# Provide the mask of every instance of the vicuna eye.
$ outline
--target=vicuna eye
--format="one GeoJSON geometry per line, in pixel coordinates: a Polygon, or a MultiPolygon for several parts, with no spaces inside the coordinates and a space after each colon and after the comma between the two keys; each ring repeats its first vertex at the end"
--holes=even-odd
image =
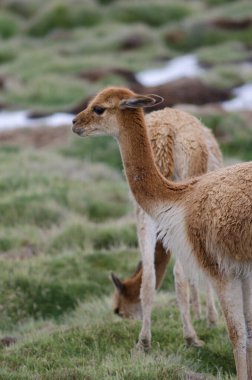
{"type": "Polygon", "coordinates": [[[94,105],[93,110],[97,115],[101,115],[105,112],[105,108],[99,106],[95,106],[94,105]]]}

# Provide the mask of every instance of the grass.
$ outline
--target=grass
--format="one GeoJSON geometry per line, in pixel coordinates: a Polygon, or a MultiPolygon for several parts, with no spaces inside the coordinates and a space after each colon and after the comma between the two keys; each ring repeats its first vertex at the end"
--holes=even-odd
{"type": "Polygon", "coordinates": [[[231,157],[236,157],[242,160],[247,161],[252,160],[251,143],[252,145],[252,133],[250,125],[246,117],[246,114],[231,112],[223,115],[217,112],[213,113],[215,112],[203,115],[198,115],[201,119],[203,123],[213,130],[214,133],[218,138],[222,150],[225,155],[231,157]]]}
{"type": "MultiPolygon", "coordinates": [[[[171,297],[167,306],[157,306],[153,316],[153,346],[150,355],[144,355],[133,349],[139,328],[139,322],[118,320],[111,314],[107,299],[92,301],[85,304],[80,304],[73,313],[63,319],[60,325],[48,321],[46,326],[43,322],[27,325],[25,334],[21,331],[20,336],[22,337],[16,346],[1,352],[0,356],[2,365],[1,370],[3,379],[9,379],[11,375],[25,376],[30,380],[34,375],[46,379],[53,378],[60,379],[64,378],[89,379],[124,379],[128,378],[137,379],[185,379],[185,374],[191,370],[197,371],[203,368],[202,362],[206,362],[209,369],[208,376],[213,375],[220,379],[228,378],[228,374],[233,374],[232,355],[227,340],[225,331],[221,325],[213,331],[210,336],[204,335],[207,340],[208,347],[201,349],[188,349],[184,347],[180,326],[179,316],[174,305],[174,298],[171,297]],[[212,350],[216,350],[217,337],[221,344],[215,355],[212,350]],[[219,365],[220,370],[213,366],[213,362],[219,365]],[[23,335],[27,335],[26,340],[23,335]]],[[[205,322],[197,323],[201,335],[205,328],[205,322]]],[[[158,298],[158,302],[162,303],[166,298],[162,293],[158,298]]]]}
{"type": "Polygon", "coordinates": [[[75,6],[69,7],[69,3],[60,1],[62,2],[55,2],[45,7],[43,11],[35,18],[28,29],[28,33],[35,37],[39,37],[47,35],[50,32],[57,28],[68,29],[78,26],[87,27],[91,27],[98,24],[101,20],[101,15],[99,11],[96,7],[88,7],[84,4],[75,4],[75,6]]]}
{"type": "Polygon", "coordinates": [[[8,39],[16,35],[20,30],[20,23],[17,17],[16,17],[10,12],[1,10],[0,19],[0,37],[4,39],[8,39]]]}
{"type": "MultiPolygon", "coordinates": [[[[153,345],[151,353],[146,356],[133,349],[140,329],[140,323],[136,321],[122,321],[113,315],[110,298],[113,287],[108,277],[111,270],[124,279],[132,273],[139,259],[138,254],[133,208],[129,201],[127,186],[122,176],[119,166],[84,161],[85,149],[92,151],[93,140],[86,140],[91,146],[83,145],[83,155],[67,155],[57,146],[40,150],[14,145],[0,147],[0,193],[1,197],[0,270],[0,302],[1,308],[0,329],[2,337],[13,336],[18,342],[9,348],[0,343],[1,379],[98,379],[154,379],[184,379],[189,371],[201,372],[210,378],[214,376],[218,379],[230,378],[229,374],[234,375],[234,363],[223,321],[213,330],[206,329],[206,321],[195,322],[200,337],[207,342],[203,349],[186,349],[183,341],[181,325],[175,300],[172,268],[170,264],[153,316],[153,345]],[[105,210],[102,205],[110,205],[105,210]]],[[[114,156],[114,144],[106,146],[108,156],[114,156]]],[[[65,147],[71,151],[76,140],[71,138],[65,147]]]]}
{"type": "Polygon", "coordinates": [[[233,76],[238,77],[241,82],[251,79],[251,75],[242,75],[241,65],[244,61],[252,59],[249,48],[251,44],[251,27],[230,30],[223,28],[213,27],[211,23],[221,18],[239,20],[250,16],[251,10],[250,1],[195,1],[190,4],[184,0],[176,1],[139,2],[120,0],[116,1],[106,0],[94,1],[86,0],[84,4],[77,0],[68,1],[26,1],[7,0],[1,5],[0,28],[0,76],[6,77],[6,83],[0,93],[0,102],[8,105],[40,111],[49,111],[68,110],[74,105],[108,85],[128,85],[127,81],[117,75],[110,75],[97,82],[79,79],[79,74],[83,71],[115,67],[123,68],[135,72],[148,68],[163,65],[163,61],[186,52],[197,53],[202,62],[216,66],[215,73],[210,73],[212,82],[222,87],[235,85],[238,80],[220,66],[237,62],[237,67],[231,69],[233,76]],[[124,49],[128,41],[133,41],[133,47],[124,49]],[[139,45],[134,46],[134,41],[140,41],[139,45]]]}
{"type": "MultiPolygon", "coordinates": [[[[113,315],[110,297],[113,287],[109,279],[110,270],[117,273],[120,278],[125,278],[133,272],[139,259],[133,208],[122,172],[122,166],[116,142],[109,138],[83,139],[73,137],[55,147],[38,149],[0,142],[0,337],[12,336],[17,339],[17,343],[7,348],[0,339],[0,378],[4,380],[28,379],[143,380],[186,379],[191,372],[201,373],[208,379],[226,380],[235,378],[234,360],[222,317],[216,329],[208,330],[205,320],[194,321],[199,337],[207,343],[202,349],[185,348],[180,320],[175,298],[171,263],[158,298],[153,315],[153,346],[148,356],[138,352],[134,348],[140,328],[139,321],[122,321],[113,315]]],[[[51,111],[68,109],[106,85],[127,85],[126,81],[117,75],[108,75],[96,83],[81,79],[79,74],[84,71],[115,67],[136,71],[162,65],[164,60],[188,51],[196,54],[202,62],[209,66],[205,77],[208,82],[224,87],[238,85],[252,79],[251,71],[240,70],[242,62],[251,59],[251,27],[232,31],[212,27],[210,23],[220,17],[237,20],[251,15],[251,4],[247,1],[208,0],[191,2],[166,0],[133,2],[123,0],[71,1],[7,0],[1,5],[0,26],[0,75],[4,80],[4,86],[0,91],[0,102],[21,108],[51,111]],[[141,40],[139,48],[123,49],[125,42],[134,38],[141,40]]],[[[251,160],[251,130],[249,118],[243,113],[229,113],[222,115],[218,111],[199,116],[218,136],[225,154],[251,160]]]]}
{"type": "Polygon", "coordinates": [[[149,1],[144,8],[141,3],[137,4],[131,3],[123,3],[113,7],[112,12],[112,18],[123,22],[128,24],[140,22],[145,23],[153,27],[157,27],[167,23],[171,21],[176,21],[180,20],[184,18],[192,13],[192,8],[184,3],[179,4],[171,3],[166,4],[163,2],[157,2],[154,4],[149,1]]]}

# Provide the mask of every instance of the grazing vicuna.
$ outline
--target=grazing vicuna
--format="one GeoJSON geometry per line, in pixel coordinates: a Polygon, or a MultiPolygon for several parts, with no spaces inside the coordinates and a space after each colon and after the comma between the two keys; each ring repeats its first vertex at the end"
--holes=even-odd
{"type": "MultiPolygon", "coordinates": [[[[160,171],[166,178],[180,180],[207,172],[216,169],[222,165],[222,158],[216,141],[211,132],[200,123],[198,119],[182,111],[166,108],[164,110],[153,112],[145,117],[149,137],[153,151],[156,164],[160,171]]],[[[114,297],[114,309],[116,313],[123,317],[128,318],[141,317],[142,313],[140,301],[140,289],[142,282],[142,267],[140,267],[132,277],[122,282],[114,273],[111,277],[114,283],[116,289],[114,297]]],[[[175,285],[178,303],[183,324],[183,329],[184,337],[188,345],[200,346],[203,343],[198,338],[191,322],[190,313],[189,288],[187,279],[182,268],[181,263],[177,260],[174,267],[175,285]]],[[[170,253],[166,251],[160,241],[155,241],[155,258],[156,288],[160,287],[170,257],[170,253]]],[[[136,206],[137,226],[139,245],[142,250],[147,246],[152,246],[152,242],[148,243],[149,236],[145,232],[149,219],[145,212],[138,206],[136,206]]],[[[207,289],[207,313],[209,326],[215,325],[217,317],[214,301],[211,288],[208,282],[207,289]]],[[[190,284],[192,309],[197,319],[201,317],[199,295],[195,282],[191,278],[190,284]]],[[[142,292],[144,292],[145,283],[142,287],[142,292]]],[[[147,231],[152,228],[147,226],[147,231]]]]}
{"type": "MultiPolygon", "coordinates": [[[[96,135],[111,135],[116,137],[119,145],[127,179],[131,190],[138,204],[155,221],[159,239],[163,242],[164,247],[178,257],[187,268],[202,269],[210,279],[218,295],[225,318],[234,354],[238,380],[252,380],[252,186],[252,163],[245,163],[218,170],[178,183],[165,179],[156,168],[149,140],[142,107],[150,106],[161,101],[156,95],[144,96],[138,95],[125,88],[110,88],[102,91],[91,101],[87,108],[74,119],[73,131],[81,136],[96,135]]],[[[143,277],[149,277],[148,296],[153,297],[155,287],[153,257],[143,257],[143,277]]],[[[144,319],[139,339],[139,346],[150,345],[150,318],[151,310],[145,310],[145,316],[150,315],[144,319]]],[[[149,232],[154,234],[156,230],[149,232]]]]}

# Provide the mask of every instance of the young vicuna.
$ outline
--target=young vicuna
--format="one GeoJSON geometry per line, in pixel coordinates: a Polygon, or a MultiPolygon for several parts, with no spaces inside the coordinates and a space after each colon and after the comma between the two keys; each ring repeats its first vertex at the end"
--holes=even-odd
{"type": "MultiPolygon", "coordinates": [[[[166,108],[164,110],[153,112],[145,116],[145,120],[156,164],[160,171],[166,178],[180,180],[197,175],[216,169],[222,165],[221,155],[216,141],[211,132],[206,128],[194,117],[182,111],[166,108]]],[[[132,277],[122,282],[116,275],[111,276],[116,289],[114,297],[114,309],[116,313],[123,317],[128,318],[141,317],[142,313],[140,301],[140,288],[142,284],[142,294],[146,285],[142,281],[142,274],[143,270],[141,266],[132,277]]],[[[203,342],[199,340],[191,322],[190,313],[189,288],[187,280],[179,260],[177,260],[174,268],[175,284],[177,299],[183,325],[183,334],[188,345],[200,346],[203,342]]],[[[165,250],[161,242],[155,239],[155,258],[156,288],[160,287],[171,254],[165,250]]],[[[145,213],[138,205],[136,208],[138,239],[141,250],[147,247],[153,246],[152,242],[144,243],[151,237],[146,234],[146,230],[150,230],[152,226],[148,226],[149,218],[145,213]]],[[[216,323],[217,316],[211,287],[207,285],[207,309],[208,323],[210,326],[216,323]]],[[[190,284],[192,308],[196,317],[200,318],[200,307],[199,296],[195,281],[190,280],[190,284]]],[[[153,256],[153,251],[148,254],[153,256]]]]}
{"type": "MultiPolygon", "coordinates": [[[[118,141],[129,186],[136,200],[143,210],[155,220],[158,232],[158,238],[163,241],[164,247],[178,257],[186,268],[201,268],[210,279],[218,295],[227,324],[228,331],[233,347],[238,380],[252,380],[252,187],[252,163],[245,163],[222,169],[180,183],[176,183],[164,178],[157,169],[150,144],[142,108],[160,102],[160,98],[154,95],[146,96],[138,95],[125,88],[110,88],[102,91],[90,102],[89,106],[74,119],[73,131],[81,136],[96,135],[114,135],[118,141]]],[[[143,257],[143,277],[149,276],[148,294],[152,297],[155,287],[153,257],[143,257]]],[[[150,344],[150,318],[145,318],[140,335],[140,345],[150,344]]],[[[145,315],[150,314],[151,310],[147,310],[145,315]]]]}

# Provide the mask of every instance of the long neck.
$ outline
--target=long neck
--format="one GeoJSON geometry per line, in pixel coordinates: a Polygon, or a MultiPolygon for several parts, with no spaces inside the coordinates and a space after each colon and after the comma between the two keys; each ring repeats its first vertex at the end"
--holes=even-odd
{"type": "Polygon", "coordinates": [[[152,151],[149,140],[145,123],[143,111],[139,109],[128,109],[121,112],[118,118],[122,127],[118,139],[123,162],[128,182],[134,196],[139,205],[148,213],[154,216],[154,212],[158,204],[168,201],[175,202],[182,198],[184,193],[189,185],[180,185],[166,180],[159,172],[155,164],[152,151]]]}

